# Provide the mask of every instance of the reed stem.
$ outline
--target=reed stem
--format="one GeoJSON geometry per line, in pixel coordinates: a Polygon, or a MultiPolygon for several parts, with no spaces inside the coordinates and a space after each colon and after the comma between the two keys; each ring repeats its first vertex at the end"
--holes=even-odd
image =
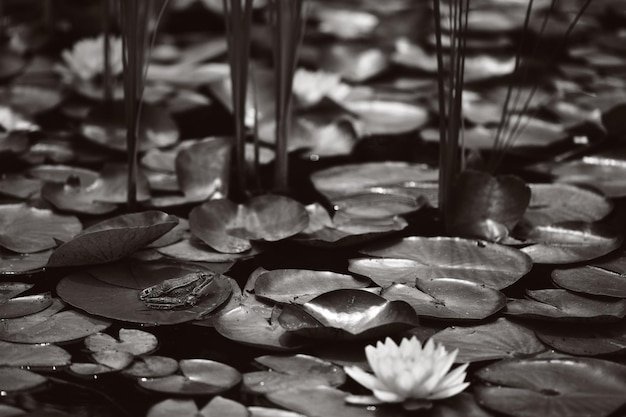
{"type": "Polygon", "coordinates": [[[245,121],[246,113],[246,104],[250,58],[250,35],[252,24],[252,0],[223,0],[224,8],[224,15],[228,46],[228,56],[230,71],[232,102],[235,126],[235,170],[237,178],[238,192],[242,196],[247,194],[247,167],[245,155],[246,133],[245,121]]]}
{"type": "Polygon", "coordinates": [[[292,116],[292,95],[293,79],[297,64],[299,51],[304,31],[305,22],[304,17],[303,0],[270,0],[269,8],[274,30],[274,59],[276,110],[276,155],[274,177],[274,189],[279,192],[286,192],[288,188],[289,171],[288,160],[288,142],[290,135],[292,116]]]}
{"type": "Polygon", "coordinates": [[[113,87],[112,82],[113,78],[111,72],[110,40],[111,36],[110,13],[110,0],[103,0],[103,27],[104,49],[103,89],[103,97],[105,106],[109,106],[112,101],[112,93],[113,87]]]}

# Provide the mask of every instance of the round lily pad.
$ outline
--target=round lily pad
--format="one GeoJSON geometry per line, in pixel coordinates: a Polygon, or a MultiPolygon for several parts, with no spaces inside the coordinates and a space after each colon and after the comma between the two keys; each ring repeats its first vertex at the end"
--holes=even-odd
{"type": "Polygon", "coordinates": [[[144,355],[152,352],[157,349],[158,342],[157,338],[151,333],[135,329],[125,329],[123,328],[119,330],[119,338],[115,339],[111,335],[104,333],[98,333],[88,336],[84,342],[88,350],[95,353],[102,351],[111,351],[126,352],[134,356],[144,355]]]}
{"type": "Polygon", "coordinates": [[[609,354],[621,354],[626,353],[626,325],[620,321],[616,323],[598,324],[591,326],[581,326],[578,324],[562,324],[557,327],[552,325],[540,326],[534,330],[541,341],[551,347],[565,353],[581,356],[593,356],[609,354]]]}
{"type": "Polygon", "coordinates": [[[49,380],[43,376],[33,372],[16,368],[0,368],[0,392],[12,393],[24,391],[36,388],[46,383],[49,380]]]}
{"type": "Polygon", "coordinates": [[[47,264],[50,257],[53,251],[52,249],[29,254],[18,254],[10,252],[0,248],[0,274],[5,275],[15,275],[30,274],[42,271],[47,264]]]}
{"type": "Polygon", "coordinates": [[[562,269],[556,269],[551,273],[552,280],[556,285],[571,291],[593,295],[621,298],[626,298],[626,271],[623,254],[619,254],[618,256],[603,262],[578,267],[562,269]]]}
{"type": "Polygon", "coordinates": [[[33,368],[50,370],[70,365],[71,361],[71,354],[62,348],[52,344],[44,345],[26,345],[22,343],[16,343],[0,341],[0,366],[33,368]]]}
{"type": "Polygon", "coordinates": [[[440,278],[454,278],[463,279],[497,289],[502,289],[511,285],[528,272],[532,266],[532,262],[528,256],[518,250],[497,244],[483,241],[458,238],[438,237],[433,238],[413,236],[387,243],[378,244],[366,247],[360,251],[371,256],[381,257],[378,259],[363,259],[351,260],[349,270],[369,277],[379,285],[386,286],[394,282],[401,283],[411,282],[416,277],[435,279],[440,278]]]}
{"type": "Polygon", "coordinates": [[[475,394],[479,404],[497,412],[512,416],[527,417],[533,416],[558,417],[607,416],[626,403],[626,398],[623,394],[626,390],[626,367],[612,362],[586,358],[565,358],[561,359],[522,359],[497,362],[478,371],[476,376],[491,386],[475,386],[475,394]]]}

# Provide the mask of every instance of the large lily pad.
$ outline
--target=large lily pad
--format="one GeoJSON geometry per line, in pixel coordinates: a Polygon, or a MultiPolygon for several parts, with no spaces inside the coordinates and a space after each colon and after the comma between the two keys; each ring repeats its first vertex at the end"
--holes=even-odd
{"type": "Polygon", "coordinates": [[[263,195],[252,198],[246,205],[239,205],[225,199],[213,200],[193,209],[190,214],[189,220],[192,233],[214,249],[226,253],[241,253],[251,249],[250,240],[278,241],[294,235],[306,228],[309,220],[306,210],[300,203],[287,197],[275,195],[263,195]]]}
{"type": "Polygon", "coordinates": [[[0,274],[5,275],[14,275],[29,274],[42,271],[46,265],[53,251],[52,249],[30,254],[17,254],[4,250],[0,248],[0,274]]]}
{"type": "Polygon", "coordinates": [[[111,322],[90,316],[74,310],[64,310],[65,306],[59,299],[55,299],[51,306],[40,312],[20,318],[7,319],[3,321],[3,325],[0,329],[0,340],[19,343],[30,343],[34,344],[68,342],[78,340],[104,330],[109,327],[111,322]]]}
{"type": "Polygon", "coordinates": [[[417,278],[415,285],[393,284],[382,291],[380,295],[389,300],[402,300],[411,305],[419,316],[424,316],[443,319],[464,320],[478,320],[486,318],[504,308],[506,304],[506,297],[500,292],[492,288],[477,284],[469,281],[450,278],[426,279],[417,278]]]}
{"type": "Polygon", "coordinates": [[[626,259],[623,253],[617,256],[602,262],[592,264],[578,267],[562,269],[555,269],[551,274],[553,282],[557,285],[568,290],[593,295],[622,298],[626,298],[626,259]]]}
{"type": "Polygon", "coordinates": [[[153,405],[148,412],[147,417],[166,417],[174,415],[178,417],[220,416],[237,417],[249,417],[249,413],[245,406],[235,401],[219,396],[212,399],[204,406],[200,410],[193,399],[170,399],[164,400],[153,405]]]}
{"type": "Polygon", "coordinates": [[[492,386],[477,386],[475,393],[480,404],[494,411],[517,417],[543,416],[548,417],[575,417],[592,416],[596,417],[607,416],[626,403],[626,398],[623,394],[626,390],[626,368],[622,365],[606,361],[586,358],[563,358],[561,359],[534,359],[502,361],[479,370],[476,376],[492,386]]]}
{"type": "Polygon", "coordinates": [[[76,217],[56,214],[50,210],[31,207],[25,204],[9,204],[0,206],[0,245],[15,252],[22,253],[34,253],[55,247],[58,240],[63,241],[71,239],[82,230],[82,225],[76,217]]]}
{"type": "Polygon", "coordinates": [[[18,297],[17,296],[33,287],[33,285],[19,282],[0,282],[0,319],[14,318],[36,313],[49,307],[52,303],[52,299],[50,293],[40,294],[18,297]]]}
{"type": "Polygon", "coordinates": [[[61,367],[68,366],[71,362],[71,354],[64,349],[55,345],[50,344],[46,345],[27,345],[20,343],[15,343],[0,341],[0,366],[21,367],[44,369],[55,369],[61,367]]]}
{"type": "Polygon", "coordinates": [[[457,363],[473,362],[507,358],[523,357],[535,354],[547,349],[539,340],[533,331],[527,328],[503,318],[499,318],[494,322],[472,326],[458,326],[446,328],[432,337],[450,349],[460,349],[456,359],[457,363]]]}
{"type": "Polygon", "coordinates": [[[367,276],[383,287],[394,283],[407,283],[416,278],[454,278],[463,279],[497,289],[507,288],[528,272],[532,266],[532,262],[528,256],[518,250],[493,243],[477,240],[443,237],[430,238],[413,236],[387,243],[378,244],[366,247],[360,252],[373,256],[381,257],[381,259],[358,259],[350,261],[349,271],[367,276]]]}
{"type": "Polygon", "coordinates": [[[49,267],[71,266],[97,264],[111,262],[121,259],[127,256],[163,235],[175,227],[178,223],[178,217],[157,211],[147,211],[145,212],[121,215],[98,223],[84,230],[69,241],[58,247],[52,254],[48,263],[49,267]]]}
{"type": "Polygon", "coordinates": [[[403,162],[369,162],[371,163],[351,164],[334,167],[318,171],[311,175],[311,179],[316,189],[331,201],[339,197],[356,194],[369,190],[373,187],[390,186],[410,186],[415,183],[437,181],[439,171],[423,164],[411,164],[403,162]]]}
{"type": "Polygon", "coordinates": [[[344,289],[325,293],[300,306],[292,305],[286,305],[278,318],[280,325],[291,333],[307,337],[321,339],[343,339],[348,340],[367,339],[389,335],[418,325],[418,319],[412,307],[404,301],[389,301],[375,294],[364,290],[344,289]]]}
{"type": "Polygon", "coordinates": [[[610,213],[613,207],[612,203],[605,197],[598,192],[572,185],[555,183],[557,184],[530,184],[532,193],[529,207],[524,216],[524,221],[527,226],[547,226],[568,221],[576,221],[591,222],[600,220],[610,213]]]}
{"type": "Polygon", "coordinates": [[[626,316],[626,300],[618,299],[593,298],[576,294],[563,289],[544,289],[542,290],[527,290],[527,295],[531,298],[526,300],[518,299],[510,300],[506,309],[506,314],[529,318],[535,318],[547,320],[561,320],[578,321],[583,320],[606,321],[616,321],[626,316]]]}
{"type": "Polygon", "coordinates": [[[158,253],[171,258],[183,261],[216,263],[227,262],[249,258],[254,256],[261,252],[262,247],[256,243],[252,242],[250,250],[240,253],[224,253],[216,251],[197,238],[191,237],[192,238],[183,239],[173,244],[161,247],[155,249],[158,253]]]}
{"type": "Polygon", "coordinates": [[[622,354],[626,352],[626,326],[623,322],[614,323],[590,326],[582,326],[576,324],[553,326],[541,326],[535,330],[538,337],[546,344],[559,351],[574,355],[583,356],[593,356],[609,354],[622,354]]]}
{"type": "Polygon", "coordinates": [[[0,368],[0,391],[8,393],[12,393],[34,389],[46,383],[48,379],[40,374],[25,370],[16,368],[0,368]]]}
{"type": "Polygon", "coordinates": [[[232,288],[228,278],[222,275],[217,275],[210,286],[210,291],[194,305],[179,309],[170,310],[149,309],[139,298],[139,290],[112,285],[104,282],[87,273],[80,272],[64,277],[57,286],[57,293],[68,303],[95,315],[118,320],[149,325],[162,325],[182,323],[198,319],[218,308],[227,301],[231,294],[232,288]]]}
{"type": "Polygon", "coordinates": [[[357,116],[356,126],[361,136],[370,135],[406,134],[416,130],[425,124],[428,120],[428,114],[427,109],[413,104],[398,102],[375,100],[365,101],[367,100],[353,100],[342,103],[349,111],[357,116]]]}
{"type": "Polygon", "coordinates": [[[260,275],[256,281],[254,292],[256,296],[272,300],[272,301],[282,303],[292,303],[303,304],[324,293],[334,290],[345,288],[363,288],[369,285],[369,280],[358,279],[349,275],[341,274],[329,271],[323,271],[288,269],[280,269],[266,272],[260,275]]]}
{"type": "Polygon", "coordinates": [[[566,222],[556,225],[534,227],[522,236],[532,244],[521,249],[525,253],[529,255],[535,263],[561,264],[587,261],[607,254],[619,247],[623,240],[622,236],[602,225],[597,223],[573,222],[566,222]]]}

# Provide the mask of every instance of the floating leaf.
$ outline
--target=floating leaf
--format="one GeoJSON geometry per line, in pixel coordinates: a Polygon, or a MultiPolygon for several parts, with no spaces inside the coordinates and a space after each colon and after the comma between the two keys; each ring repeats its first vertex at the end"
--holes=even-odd
{"type": "Polygon", "coordinates": [[[242,377],[240,373],[234,368],[219,362],[203,359],[185,359],[178,362],[182,375],[172,375],[160,378],[143,379],[138,381],[140,386],[151,391],[156,391],[162,393],[178,395],[214,395],[227,391],[239,383],[242,377]]]}
{"type": "Polygon", "coordinates": [[[252,198],[246,205],[238,205],[226,199],[209,201],[191,211],[189,220],[192,233],[208,245],[221,252],[230,253],[241,253],[251,248],[250,240],[278,241],[296,234],[306,228],[308,224],[308,216],[304,207],[298,202],[287,197],[275,195],[262,195],[252,198]]]}
{"type": "Polygon", "coordinates": [[[305,415],[282,409],[267,407],[254,406],[250,406],[247,410],[251,413],[249,417],[306,417],[305,415]]]}
{"type": "Polygon", "coordinates": [[[137,357],[130,367],[123,370],[123,375],[135,378],[155,378],[167,376],[175,373],[178,369],[178,361],[170,357],[156,356],[143,356],[141,357],[137,357]]]}
{"type": "Polygon", "coordinates": [[[542,226],[547,226],[568,221],[574,221],[591,222],[600,220],[610,213],[613,207],[612,203],[605,197],[597,192],[572,185],[558,184],[530,184],[532,194],[529,207],[524,216],[524,221],[527,227],[542,226]]]}
{"type": "Polygon", "coordinates": [[[512,175],[494,177],[488,173],[470,170],[464,170],[459,174],[454,183],[449,214],[446,220],[447,231],[455,236],[471,237],[485,239],[491,241],[499,241],[506,237],[524,214],[531,198],[531,191],[524,181],[512,175]]]}
{"type": "Polygon", "coordinates": [[[49,368],[54,369],[59,367],[68,366],[71,362],[71,354],[62,348],[52,344],[44,345],[27,345],[20,343],[15,343],[0,341],[0,366],[39,368],[49,368]]]}
{"type": "Polygon", "coordinates": [[[561,264],[588,261],[607,254],[620,246],[623,238],[618,234],[597,223],[567,222],[556,225],[535,227],[522,236],[527,240],[534,243],[521,249],[525,253],[529,255],[535,263],[561,264]]]}
{"type": "Polygon", "coordinates": [[[194,400],[176,399],[170,399],[162,401],[153,405],[148,412],[147,417],[168,417],[174,415],[178,417],[198,417],[202,416],[209,417],[215,416],[232,417],[249,417],[249,414],[245,406],[237,402],[220,396],[217,396],[210,400],[200,411],[194,400]]]}
{"type": "Polygon", "coordinates": [[[315,63],[322,71],[340,74],[345,80],[353,82],[363,82],[385,71],[389,66],[389,60],[382,50],[367,44],[351,43],[334,43],[329,47],[323,48],[316,58],[315,63]]]}
{"type": "Polygon", "coordinates": [[[30,254],[17,254],[0,249],[0,274],[12,275],[29,274],[35,273],[41,271],[46,265],[53,251],[52,249],[30,254]]]}
{"type": "Polygon", "coordinates": [[[208,138],[179,151],[175,161],[178,181],[187,201],[192,202],[198,202],[203,201],[214,195],[226,195],[228,192],[231,142],[225,138],[208,138]]]}
{"type": "Polygon", "coordinates": [[[582,320],[615,321],[626,316],[626,300],[620,299],[591,298],[573,293],[562,289],[544,289],[542,290],[527,290],[527,295],[532,299],[526,300],[519,299],[510,301],[507,305],[506,314],[523,317],[550,320],[571,320],[578,321],[582,320]]]}
{"type": "Polygon", "coordinates": [[[593,356],[609,354],[622,354],[626,352],[626,327],[623,322],[614,323],[590,326],[581,326],[578,324],[560,324],[558,327],[554,326],[541,326],[535,329],[537,336],[547,345],[562,352],[574,355],[583,356],[593,356]]]}
{"type": "Polygon", "coordinates": [[[528,272],[532,266],[530,258],[519,250],[496,244],[477,240],[443,237],[428,238],[413,236],[391,242],[366,247],[360,252],[373,256],[381,257],[384,259],[358,259],[350,261],[349,270],[369,277],[379,285],[384,287],[394,283],[403,283],[412,282],[415,277],[434,279],[439,278],[454,278],[463,279],[497,289],[502,289],[511,285],[528,272]]]}
{"type": "Polygon", "coordinates": [[[231,294],[232,289],[228,278],[218,274],[210,285],[210,291],[195,304],[186,308],[170,310],[149,309],[139,298],[140,290],[108,284],[86,273],[75,273],[64,278],[59,282],[56,289],[59,296],[68,303],[92,314],[117,320],[150,325],[161,325],[181,323],[199,319],[218,308],[227,301],[231,294]]]}
{"type": "Polygon", "coordinates": [[[55,250],[50,258],[48,266],[53,267],[96,264],[112,262],[127,256],[163,235],[173,228],[179,223],[176,216],[156,211],[146,211],[146,212],[127,214],[114,217],[96,224],[84,230],[73,239],[61,245],[55,250]]]}
{"type": "Polygon", "coordinates": [[[6,319],[0,329],[0,340],[19,343],[57,343],[75,341],[104,330],[110,326],[110,322],[83,314],[74,310],[62,310],[65,306],[59,299],[54,299],[52,305],[43,311],[20,318],[6,319]]]}
{"type": "Polygon", "coordinates": [[[50,210],[30,207],[25,204],[9,204],[0,206],[0,245],[15,252],[22,253],[33,253],[52,248],[57,245],[56,240],[66,241],[72,238],[82,230],[82,225],[76,217],[56,214],[50,210]]]}
{"type": "Polygon", "coordinates": [[[497,412],[520,417],[532,416],[559,417],[607,416],[626,403],[626,399],[623,394],[626,390],[626,368],[622,365],[596,359],[570,358],[560,359],[534,359],[502,361],[478,370],[477,377],[493,386],[479,386],[474,389],[479,404],[497,412]]]}
{"type": "Polygon", "coordinates": [[[312,356],[299,354],[291,356],[264,356],[256,358],[256,362],[271,369],[270,371],[253,372],[244,374],[243,384],[245,389],[256,394],[264,394],[285,389],[300,389],[308,387],[312,388],[320,385],[337,386],[342,385],[347,379],[342,367],[312,356]]]}
{"type": "Polygon", "coordinates": [[[442,401],[437,401],[430,410],[427,410],[424,414],[425,417],[493,417],[491,413],[488,412],[483,408],[478,405],[473,395],[468,393],[462,393],[460,394],[442,401]]]}
{"type": "Polygon", "coordinates": [[[461,326],[449,327],[434,335],[433,339],[451,349],[460,349],[455,363],[473,362],[507,358],[523,357],[545,351],[546,347],[541,343],[532,330],[500,317],[494,322],[472,326],[461,326]]]}
{"type": "Polygon", "coordinates": [[[443,319],[468,320],[480,320],[494,314],[506,306],[506,297],[500,292],[489,287],[468,281],[450,278],[424,279],[417,278],[415,286],[400,284],[393,284],[382,291],[381,296],[389,300],[402,300],[411,305],[419,316],[425,316],[443,319]]]}
{"type": "Polygon", "coordinates": [[[619,254],[619,257],[614,257],[603,262],[573,268],[561,269],[556,269],[551,273],[552,280],[556,285],[571,291],[594,295],[622,298],[626,298],[626,271],[623,254],[619,254]]]}
{"type": "MultiPolygon", "coordinates": [[[[354,417],[371,417],[373,412],[366,407],[353,406],[345,402],[345,397],[350,394],[334,388],[321,386],[320,387],[277,391],[273,392],[267,394],[267,398],[272,402],[280,406],[303,414],[309,417],[324,417],[331,416],[354,417]]],[[[407,412],[393,407],[382,405],[376,407],[376,417],[405,417],[411,415],[407,412]]]]}
{"type": "MultiPolygon", "coordinates": [[[[42,187],[42,197],[60,210],[77,213],[96,214],[106,214],[115,210],[127,200],[128,179],[127,174],[128,168],[125,164],[109,163],[103,169],[99,178],[92,182],[82,183],[79,177],[71,177],[64,183],[57,182],[47,183],[42,187]]],[[[145,201],[151,198],[148,182],[143,173],[139,170],[137,184],[137,201],[145,201]]]]}
{"type": "Polygon", "coordinates": [[[13,393],[33,389],[42,385],[48,381],[47,378],[36,373],[25,370],[14,368],[0,368],[0,392],[13,393]]]}
{"type": "Polygon", "coordinates": [[[122,351],[112,350],[100,350],[102,351],[93,352],[91,356],[95,362],[108,368],[114,371],[119,371],[129,366],[133,361],[134,357],[131,353],[122,351]]]}
{"type": "Polygon", "coordinates": [[[214,323],[216,331],[226,338],[243,344],[250,345],[266,349],[282,351],[294,350],[303,344],[294,335],[290,334],[276,321],[266,317],[257,310],[244,304],[227,312],[216,319],[214,323]]]}
{"type": "Polygon", "coordinates": [[[16,296],[32,288],[32,284],[13,282],[0,282],[0,319],[20,317],[27,315],[36,313],[49,307],[52,303],[52,301],[50,293],[41,294],[19,297],[16,296]]]}
{"type": "Polygon", "coordinates": [[[436,181],[438,177],[438,171],[424,164],[411,164],[403,162],[371,162],[367,163],[343,165],[317,171],[311,175],[311,179],[316,189],[330,201],[343,196],[351,195],[367,191],[374,187],[410,185],[419,182],[436,181]]]}
{"type": "Polygon", "coordinates": [[[426,109],[417,105],[407,103],[399,102],[375,100],[370,101],[360,100],[350,100],[342,103],[349,111],[358,117],[356,124],[356,130],[361,134],[358,136],[377,135],[393,135],[406,134],[415,131],[422,126],[428,121],[428,113],[426,109]]]}
{"type": "Polygon", "coordinates": [[[125,329],[123,328],[119,330],[119,340],[105,333],[97,333],[89,336],[84,340],[85,345],[90,351],[95,353],[103,351],[111,351],[126,352],[134,356],[144,355],[152,352],[157,349],[158,342],[157,338],[152,334],[144,331],[133,329],[125,329]]]}
{"type": "Polygon", "coordinates": [[[344,288],[364,288],[370,283],[364,280],[360,280],[349,275],[341,274],[329,271],[300,270],[296,269],[280,269],[266,272],[259,276],[254,287],[254,292],[256,296],[268,299],[280,303],[295,303],[302,304],[323,293],[344,288]]]}
{"type": "Polygon", "coordinates": [[[409,304],[402,301],[389,301],[375,294],[364,290],[342,289],[325,293],[300,306],[292,305],[286,305],[278,318],[280,325],[288,331],[295,334],[312,338],[331,339],[367,339],[385,336],[418,325],[417,316],[409,304]]]}
{"type": "Polygon", "coordinates": [[[261,252],[261,247],[253,242],[251,245],[251,249],[245,252],[239,253],[224,253],[216,251],[198,239],[192,238],[188,239],[184,239],[176,243],[162,247],[156,248],[157,252],[163,255],[183,261],[217,263],[234,261],[253,257],[261,252]]]}
{"type": "MultiPolygon", "coordinates": [[[[127,142],[126,137],[125,113],[123,102],[117,100],[116,102],[94,107],[81,127],[81,132],[84,137],[91,141],[108,148],[120,151],[126,151],[127,142]]],[[[141,152],[152,148],[172,145],[179,140],[179,132],[175,122],[166,111],[158,107],[145,103],[142,107],[138,132],[139,141],[138,145],[141,152]]]]}

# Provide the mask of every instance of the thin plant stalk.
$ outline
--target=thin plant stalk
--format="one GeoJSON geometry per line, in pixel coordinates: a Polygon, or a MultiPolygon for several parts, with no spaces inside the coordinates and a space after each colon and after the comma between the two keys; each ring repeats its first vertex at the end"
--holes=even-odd
{"type": "Polygon", "coordinates": [[[462,102],[464,79],[466,42],[469,7],[469,0],[455,0],[449,4],[450,48],[447,69],[444,60],[444,52],[442,44],[442,34],[441,21],[442,17],[441,0],[433,0],[433,14],[435,26],[436,50],[438,69],[437,83],[439,93],[440,131],[439,180],[439,207],[445,223],[452,195],[454,181],[462,168],[460,156],[462,152],[461,134],[463,118],[462,113],[462,102]]]}
{"type": "Polygon", "coordinates": [[[103,77],[103,97],[105,105],[107,106],[111,105],[113,93],[112,94],[113,87],[112,82],[113,78],[111,72],[110,40],[111,36],[110,7],[110,0],[102,0],[103,4],[103,31],[104,47],[103,56],[104,60],[103,77]]]}
{"type": "Polygon", "coordinates": [[[235,127],[235,169],[239,194],[243,195],[247,194],[246,167],[247,167],[245,154],[246,134],[245,120],[246,116],[246,104],[249,68],[250,62],[250,35],[252,24],[252,0],[223,0],[224,8],[224,15],[228,46],[228,56],[230,71],[232,102],[235,127]]]}
{"type": "Polygon", "coordinates": [[[289,167],[288,162],[288,142],[290,134],[292,115],[292,95],[293,79],[297,64],[299,51],[304,31],[305,22],[304,17],[303,0],[270,0],[269,8],[274,29],[274,39],[273,48],[274,58],[276,110],[276,154],[274,176],[274,187],[277,192],[284,192],[288,190],[289,167]]]}
{"type": "Polygon", "coordinates": [[[54,13],[53,0],[43,0],[42,8],[43,6],[42,14],[42,18],[43,24],[46,29],[52,29],[55,23],[54,18],[54,13]]]}

